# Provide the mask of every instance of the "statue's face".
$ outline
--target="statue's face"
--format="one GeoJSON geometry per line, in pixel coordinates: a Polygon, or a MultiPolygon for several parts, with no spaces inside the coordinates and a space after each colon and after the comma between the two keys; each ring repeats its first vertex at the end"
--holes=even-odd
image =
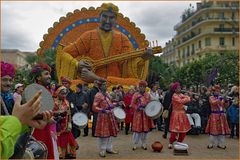
{"type": "Polygon", "coordinates": [[[115,25],[116,17],[115,13],[109,11],[105,11],[101,13],[100,18],[100,24],[101,22],[100,26],[100,30],[101,29],[105,31],[111,31],[113,26],[115,25]]]}

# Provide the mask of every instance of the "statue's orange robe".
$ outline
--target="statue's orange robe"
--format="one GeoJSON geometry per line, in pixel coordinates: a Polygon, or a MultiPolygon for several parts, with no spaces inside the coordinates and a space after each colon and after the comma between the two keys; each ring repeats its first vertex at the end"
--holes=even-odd
{"type": "MultiPolygon", "coordinates": [[[[64,51],[71,55],[74,59],[75,58],[79,56],[87,56],[95,60],[97,60],[101,59],[105,57],[109,57],[113,55],[116,55],[128,52],[134,49],[133,48],[131,44],[131,43],[125,35],[115,30],[111,32],[112,34],[112,40],[108,43],[111,43],[108,52],[104,52],[103,45],[101,41],[100,33],[99,29],[93,29],[95,30],[88,31],[82,34],[78,40],[70,45],[64,48],[64,51]]],[[[125,62],[117,62],[101,67],[95,71],[96,74],[101,77],[107,78],[107,76],[124,77],[128,77],[128,75],[123,76],[123,63],[125,62]]]]}

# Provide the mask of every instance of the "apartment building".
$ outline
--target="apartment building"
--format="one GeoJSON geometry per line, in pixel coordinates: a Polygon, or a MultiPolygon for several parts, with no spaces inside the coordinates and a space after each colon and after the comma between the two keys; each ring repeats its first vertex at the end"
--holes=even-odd
{"type": "Polygon", "coordinates": [[[197,60],[203,57],[209,53],[221,53],[226,51],[230,51],[239,52],[239,1],[223,1],[209,0],[198,3],[195,11],[191,8],[186,9],[182,16],[182,21],[174,26],[174,30],[177,32],[171,43],[167,43],[163,50],[163,56],[164,62],[169,63],[169,56],[165,55],[172,55],[171,63],[175,63],[179,68],[186,64],[195,60],[197,60]],[[171,50],[175,51],[170,53],[168,51],[171,46],[176,46],[171,50]]]}
{"type": "Polygon", "coordinates": [[[16,67],[15,68],[21,67],[27,64],[27,62],[25,60],[26,56],[36,54],[33,52],[21,52],[20,50],[16,49],[1,49],[1,61],[7,62],[12,64],[16,67]]]}

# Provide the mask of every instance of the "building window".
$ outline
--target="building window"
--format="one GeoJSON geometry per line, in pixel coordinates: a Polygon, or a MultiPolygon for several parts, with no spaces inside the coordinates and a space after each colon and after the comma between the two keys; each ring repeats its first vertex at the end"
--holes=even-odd
{"type": "Polygon", "coordinates": [[[181,52],[182,51],[178,50],[178,55],[179,59],[181,56],[181,52]]]}
{"type": "Polygon", "coordinates": [[[201,39],[198,43],[199,49],[201,48],[201,39]]]}
{"type": "Polygon", "coordinates": [[[185,58],[185,48],[183,48],[183,51],[182,58],[185,58]]]}
{"type": "Polygon", "coordinates": [[[235,38],[233,36],[232,41],[232,46],[235,46],[235,38]]]}
{"type": "Polygon", "coordinates": [[[191,47],[187,46],[187,56],[190,56],[190,48],[191,47]]]}
{"type": "Polygon", "coordinates": [[[219,19],[224,19],[224,12],[219,12],[219,19]]]}
{"type": "Polygon", "coordinates": [[[235,17],[235,12],[232,12],[232,15],[231,17],[234,21],[235,17]]]}
{"type": "Polygon", "coordinates": [[[193,43],[192,45],[192,49],[191,54],[193,55],[195,52],[195,47],[193,43]]]}
{"type": "Polygon", "coordinates": [[[219,28],[222,29],[224,28],[224,24],[219,24],[219,28]]]}
{"type": "Polygon", "coordinates": [[[224,46],[225,44],[225,42],[224,37],[220,37],[219,40],[219,44],[220,46],[224,46]]]}
{"type": "Polygon", "coordinates": [[[207,38],[205,38],[205,46],[211,46],[211,38],[209,37],[207,38]]]}
{"type": "Polygon", "coordinates": [[[201,32],[201,28],[199,28],[198,31],[199,35],[201,32]]]}

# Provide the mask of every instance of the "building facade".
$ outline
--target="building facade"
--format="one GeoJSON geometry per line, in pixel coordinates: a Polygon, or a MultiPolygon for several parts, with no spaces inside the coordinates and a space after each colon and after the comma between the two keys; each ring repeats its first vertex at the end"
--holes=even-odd
{"type": "MultiPolygon", "coordinates": [[[[197,8],[194,12],[192,8],[185,10],[182,16],[182,21],[174,26],[174,30],[177,32],[174,38],[175,49],[172,49],[176,52],[170,54],[175,54],[174,59],[175,63],[179,68],[186,64],[195,60],[197,60],[203,57],[209,53],[221,53],[226,51],[230,51],[239,52],[239,1],[216,1],[210,0],[208,1],[203,1],[197,4],[197,8]]],[[[163,55],[164,62],[168,63],[170,61],[164,58],[169,56],[164,56],[163,55]]],[[[166,48],[170,47],[169,43],[166,43],[166,48]]],[[[164,54],[168,55],[169,53],[162,52],[164,54]]],[[[165,48],[163,51],[166,51],[165,48]]]]}
{"type": "Polygon", "coordinates": [[[31,52],[21,52],[20,50],[16,49],[1,49],[1,61],[2,61],[13,64],[15,68],[18,68],[23,66],[27,64],[26,60],[24,59],[29,55],[33,55],[37,53],[31,52]]]}

